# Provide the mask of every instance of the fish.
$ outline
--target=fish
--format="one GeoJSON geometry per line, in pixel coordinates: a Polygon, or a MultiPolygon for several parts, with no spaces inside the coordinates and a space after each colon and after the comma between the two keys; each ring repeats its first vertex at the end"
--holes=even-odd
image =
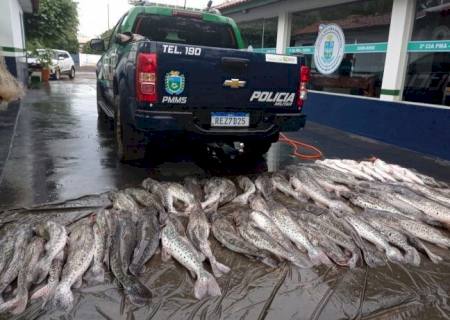
{"type": "Polygon", "coordinates": [[[166,210],[170,213],[186,215],[186,212],[190,212],[195,202],[194,197],[184,186],[178,183],[165,183],[162,185],[166,188],[165,198],[166,210]],[[182,203],[184,207],[184,212],[179,212],[174,206],[175,201],[178,201],[182,203]]]}
{"type": "Polygon", "coordinates": [[[136,243],[136,232],[134,223],[129,217],[122,213],[117,221],[110,252],[110,268],[115,277],[121,285],[125,294],[133,305],[142,306],[151,300],[152,296],[152,292],[134,276],[128,274],[128,270],[136,243]]]}
{"type": "Polygon", "coordinates": [[[281,205],[273,201],[267,202],[260,196],[255,196],[250,199],[250,207],[254,210],[262,212],[270,218],[285,236],[293,242],[301,250],[305,249],[308,251],[308,255],[313,264],[317,264],[324,263],[330,266],[331,262],[323,251],[312,245],[306,236],[306,232],[292,217],[287,209],[281,205]]]}
{"type": "Polygon", "coordinates": [[[248,203],[248,198],[256,192],[256,187],[254,183],[253,183],[251,179],[245,176],[241,176],[237,178],[238,185],[244,192],[236,197],[232,200],[232,203],[236,203],[244,205],[248,203]]]}
{"type": "Polygon", "coordinates": [[[5,230],[4,234],[2,229],[3,236],[0,243],[0,275],[4,269],[8,264],[14,253],[14,247],[15,239],[11,232],[6,232],[5,230]]]}
{"type": "Polygon", "coordinates": [[[89,271],[89,280],[93,283],[100,283],[104,282],[105,273],[104,264],[104,260],[106,248],[107,229],[107,225],[105,209],[98,211],[96,217],[96,221],[92,227],[93,231],[95,248],[94,253],[92,265],[89,271]]]}
{"type": "Polygon", "coordinates": [[[291,252],[285,249],[264,232],[250,224],[247,216],[243,215],[235,215],[234,218],[237,225],[238,230],[241,235],[245,240],[261,250],[270,252],[279,259],[284,259],[290,262],[300,268],[310,268],[312,265],[312,263],[297,252],[291,252]]]}
{"type": "Polygon", "coordinates": [[[36,276],[35,283],[40,283],[47,277],[51,264],[53,260],[64,248],[67,242],[67,238],[68,238],[66,230],[64,226],[54,222],[55,221],[48,221],[39,225],[35,229],[35,233],[43,238],[47,240],[47,242],[45,245],[45,254],[39,261],[35,266],[35,270],[36,276]]]}
{"type": "Polygon", "coordinates": [[[290,183],[283,175],[279,173],[274,173],[276,174],[273,174],[271,179],[272,185],[274,189],[279,191],[284,194],[292,197],[300,201],[306,201],[307,199],[298,192],[292,188],[291,184],[290,183]]]}
{"type": "Polygon", "coordinates": [[[194,196],[195,200],[201,203],[203,200],[204,193],[203,192],[203,188],[200,182],[197,178],[193,177],[186,177],[184,180],[184,185],[187,190],[194,196]]]}
{"type": "Polygon", "coordinates": [[[21,226],[14,235],[14,239],[13,252],[12,256],[10,260],[5,266],[0,277],[0,294],[4,293],[3,292],[17,276],[19,272],[22,268],[24,264],[24,258],[28,244],[32,236],[32,229],[28,226],[21,226]]]}
{"type": "Polygon", "coordinates": [[[276,265],[272,258],[270,258],[270,253],[264,250],[261,250],[255,246],[248,242],[243,239],[234,225],[232,217],[218,217],[213,219],[211,230],[214,237],[220,243],[229,250],[238,253],[251,257],[255,257],[272,267],[276,265]]]}
{"type": "Polygon", "coordinates": [[[144,265],[152,258],[159,246],[160,232],[160,225],[158,219],[158,209],[149,207],[144,211],[144,213],[141,220],[137,227],[137,244],[133,254],[132,261],[129,267],[129,271],[136,276],[144,272],[144,265]]]}
{"type": "Polygon", "coordinates": [[[370,225],[371,225],[380,232],[387,238],[389,242],[403,250],[405,253],[404,257],[404,261],[414,266],[419,266],[421,262],[420,256],[416,249],[410,245],[409,245],[408,241],[407,236],[403,234],[394,228],[390,227],[384,223],[381,219],[377,219],[377,215],[367,215],[363,217],[369,221],[370,225]]]}
{"type": "Polygon", "coordinates": [[[448,195],[444,195],[425,186],[411,183],[405,183],[404,185],[410,189],[418,194],[423,196],[444,206],[450,208],[450,198],[448,195]]]}
{"type": "Polygon", "coordinates": [[[287,250],[294,250],[292,243],[288,240],[280,230],[274,223],[271,218],[262,213],[258,211],[253,210],[249,215],[250,220],[253,225],[263,231],[284,248],[287,250]]]}
{"type": "Polygon", "coordinates": [[[23,312],[26,308],[28,301],[28,293],[31,286],[34,280],[34,268],[36,264],[44,250],[44,246],[45,240],[39,237],[33,237],[31,240],[29,245],[26,250],[24,257],[24,261],[22,267],[19,271],[18,275],[16,296],[10,300],[0,305],[0,313],[8,311],[12,314],[19,314],[23,312]]]}
{"type": "Polygon", "coordinates": [[[189,221],[187,227],[187,235],[196,249],[204,254],[204,255],[209,261],[211,265],[214,276],[219,277],[229,272],[231,269],[227,266],[217,261],[217,260],[212,252],[208,239],[210,232],[210,226],[206,217],[200,205],[197,205],[191,212],[189,216],[189,221]]]}
{"type": "Polygon", "coordinates": [[[59,284],[60,278],[64,263],[64,251],[60,251],[55,257],[52,262],[48,274],[48,280],[46,284],[31,294],[30,300],[42,298],[43,300],[42,309],[46,305],[49,300],[53,298],[55,292],[58,284],[59,284]]]}
{"type": "Polygon", "coordinates": [[[203,267],[202,262],[199,258],[198,254],[186,243],[187,239],[178,233],[173,223],[168,219],[161,232],[162,252],[163,261],[167,261],[170,257],[174,258],[187,269],[196,276],[196,281],[194,287],[194,294],[197,299],[201,299],[207,296],[217,296],[221,295],[221,290],[213,275],[206,271],[203,267]]]}
{"type": "Polygon", "coordinates": [[[436,254],[431,251],[425,243],[421,240],[412,236],[408,238],[410,239],[409,240],[413,246],[414,246],[419,250],[425,253],[434,264],[437,264],[443,261],[443,258],[436,254]]]}
{"type": "Polygon", "coordinates": [[[431,219],[444,223],[448,226],[450,226],[450,208],[433,201],[427,199],[423,197],[408,195],[410,196],[396,195],[399,199],[411,205],[420,210],[431,219]]]}
{"type": "Polygon", "coordinates": [[[123,191],[119,191],[114,194],[113,199],[113,208],[122,212],[129,212],[131,215],[132,220],[136,223],[139,221],[141,214],[142,214],[141,209],[137,203],[132,196],[123,191]]]}
{"type": "Polygon", "coordinates": [[[258,191],[263,195],[264,199],[269,200],[267,199],[272,199],[272,194],[275,189],[272,180],[268,174],[264,174],[257,177],[255,181],[255,185],[258,191]]]}
{"type": "Polygon", "coordinates": [[[139,188],[127,188],[126,190],[125,188],[125,193],[132,196],[135,201],[139,204],[144,207],[154,207],[159,211],[157,212],[162,212],[165,210],[163,204],[159,198],[159,197],[143,189],[139,188]]]}
{"type": "Polygon", "coordinates": [[[354,268],[361,257],[361,253],[358,247],[351,237],[337,228],[337,224],[331,221],[330,221],[329,217],[324,216],[313,216],[309,214],[303,214],[299,216],[299,218],[308,222],[309,226],[317,232],[328,238],[331,241],[335,243],[340,246],[352,254],[346,263],[350,268],[354,268]]]}
{"type": "Polygon", "coordinates": [[[385,201],[382,201],[378,198],[365,193],[353,193],[348,200],[354,205],[364,209],[371,209],[383,211],[398,214],[402,214],[402,212],[395,207],[391,205],[385,201]]]}
{"type": "Polygon", "coordinates": [[[295,190],[301,192],[310,198],[315,202],[320,205],[325,206],[337,212],[346,212],[353,213],[354,210],[342,201],[335,200],[330,198],[330,194],[321,188],[312,178],[308,172],[304,171],[297,171],[296,175],[290,177],[290,181],[293,186],[295,190]]]}
{"type": "Polygon", "coordinates": [[[83,275],[88,269],[92,261],[94,254],[94,237],[92,228],[89,224],[79,225],[75,230],[73,230],[68,239],[68,254],[66,262],[63,268],[60,281],[56,289],[53,299],[53,304],[56,308],[67,312],[73,308],[74,297],[71,288],[83,275]]]}
{"type": "Polygon", "coordinates": [[[450,238],[443,232],[433,227],[421,222],[410,220],[404,219],[406,220],[400,220],[398,223],[402,230],[415,237],[432,243],[444,248],[450,248],[450,238]]]}
{"type": "Polygon", "coordinates": [[[325,159],[325,160],[318,162],[333,169],[338,170],[344,173],[347,173],[352,175],[356,178],[362,180],[370,181],[374,181],[376,180],[361,170],[353,163],[344,162],[338,159],[325,159]]]}
{"type": "Polygon", "coordinates": [[[351,224],[358,234],[363,238],[367,240],[375,245],[379,248],[383,249],[388,259],[393,262],[402,262],[403,257],[400,251],[396,248],[390,245],[386,237],[379,232],[373,227],[367,223],[363,220],[354,215],[347,215],[343,218],[350,224],[351,224]]]}
{"type": "Polygon", "coordinates": [[[101,212],[103,216],[104,214],[106,224],[105,233],[105,243],[103,263],[106,265],[107,270],[111,269],[110,268],[110,261],[109,257],[113,239],[115,233],[118,216],[118,212],[116,210],[112,209],[110,210],[105,210],[101,212]]]}
{"type": "Polygon", "coordinates": [[[236,197],[237,193],[236,187],[232,181],[225,178],[213,177],[206,182],[204,186],[205,200],[201,204],[202,209],[209,211],[216,211],[219,205],[223,205],[227,203],[232,201],[236,197]]]}

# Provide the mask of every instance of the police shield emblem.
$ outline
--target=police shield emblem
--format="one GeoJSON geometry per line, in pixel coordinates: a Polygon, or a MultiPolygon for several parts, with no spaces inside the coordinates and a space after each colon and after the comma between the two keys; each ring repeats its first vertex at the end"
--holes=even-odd
{"type": "Polygon", "coordinates": [[[181,94],[184,90],[185,86],[185,78],[183,74],[182,74],[178,71],[172,71],[168,73],[167,73],[165,77],[165,89],[167,93],[173,95],[177,95],[181,94]]]}
{"type": "Polygon", "coordinates": [[[326,61],[328,61],[332,59],[333,57],[334,41],[332,36],[329,36],[324,43],[324,48],[323,59],[326,61]]]}

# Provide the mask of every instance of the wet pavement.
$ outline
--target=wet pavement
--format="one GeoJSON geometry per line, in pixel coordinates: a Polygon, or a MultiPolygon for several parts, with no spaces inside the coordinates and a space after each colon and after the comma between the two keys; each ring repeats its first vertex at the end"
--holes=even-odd
{"type": "MultiPolygon", "coordinates": [[[[155,165],[149,161],[132,165],[122,164],[116,160],[112,130],[110,124],[97,121],[95,83],[95,73],[80,72],[74,82],[64,77],[61,81],[51,81],[49,85],[39,90],[29,90],[23,102],[9,159],[5,164],[0,185],[0,208],[27,206],[52,201],[58,201],[75,198],[88,194],[95,194],[138,184],[147,175],[163,180],[179,180],[188,175],[222,175],[261,172],[268,170],[272,171],[299,160],[290,156],[291,149],[288,145],[275,144],[265,158],[248,161],[198,156],[195,150],[189,150],[189,144],[178,141],[168,143],[165,147],[165,154],[161,162],[155,165]]],[[[305,130],[300,131],[289,136],[313,145],[321,149],[326,157],[332,157],[361,159],[375,156],[407,167],[411,167],[445,181],[450,181],[450,172],[448,162],[360,137],[309,122],[305,130]]],[[[6,149],[8,145],[2,143],[2,149],[6,149]]]]}
{"type": "MultiPolygon", "coordinates": [[[[450,288],[450,266],[447,250],[435,248],[447,260],[437,266],[427,260],[418,268],[390,264],[386,267],[370,269],[362,266],[353,270],[336,267],[323,267],[301,270],[288,266],[270,270],[262,264],[227,250],[212,239],[214,252],[218,259],[232,268],[232,272],[218,280],[223,294],[219,297],[198,301],[192,296],[193,280],[181,266],[173,261],[162,264],[159,253],[148,263],[149,271],[141,278],[151,289],[155,297],[150,304],[138,309],[123,299],[123,295],[112,279],[104,284],[92,287],[84,286],[77,291],[75,305],[71,313],[63,317],[41,311],[39,303],[33,303],[19,319],[334,319],[448,319],[450,314],[449,296],[450,288]]],[[[73,81],[64,79],[40,90],[30,90],[22,106],[10,155],[4,167],[3,178],[0,184],[0,208],[24,207],[52,201],[61,201],[135,185],[148,175],[163,180],[178,180],[192,174],[199,175],[249,173],[272,171],[299,160],[290,156],[290,146],[275,144],[265,158],[248,161],[199,157],[181,142],[169,146],[163,162],[155,166],[148,163],[141,163],[134,166],[121,164],[115,158],[112,130],[108,124],[97,122],[95,99],[95,81],[92,74],[84,74],[73,81]]],[[[352,135],[308,122],[307,129],[289,136],[319,147],[327,157],[362,159],[377,156],[387,161],[414,168],[450,183],[450,171],[447,162],[352,135]]],[[[67,203],[73,209],[100,205],[95,196],[67,203]]]]}

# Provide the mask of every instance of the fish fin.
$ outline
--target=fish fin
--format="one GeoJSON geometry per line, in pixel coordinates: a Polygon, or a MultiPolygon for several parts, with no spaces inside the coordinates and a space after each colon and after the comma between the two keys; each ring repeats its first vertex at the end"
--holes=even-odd
{"type": "Polygon", "coordinates": [[[323,251],[319,250],[318,250],[314,253],[308,253],[308,255],[311,261],[314,265],[324,264],[325,265],[334,265],[333,263],[323,251]]]}
{"type": "Polygon", "coordinates": [[[231,269],[227,266],[217,261],[210,261],[211,263],[212,270],[215,277],[220,277],[224,274],[228,273],[231,269]]]}
{"type": "Polygon", "coordinates": [[[268,266],[272,268],[277,268],[278,266],[278,265],[277,261],[270,257],[263,257],[265,258],[261,259],[261,262],[268,266]]]}
{"type": "Polygon", "coordinates": [[[50,291],[50,288],[48,284],[45,285],[35,291],[31,294],[30,299],[31,300],[40,299],[38,298],[44,297],[44,298],[48,296],[50,291]]]}
{"type": "Polygon", "coordinates": [[[167,261],[171,260],[171,256],[167,250],[163,247],[162,246],[161,253],[161,258],[163,262],[169,262],[167,261]]]}

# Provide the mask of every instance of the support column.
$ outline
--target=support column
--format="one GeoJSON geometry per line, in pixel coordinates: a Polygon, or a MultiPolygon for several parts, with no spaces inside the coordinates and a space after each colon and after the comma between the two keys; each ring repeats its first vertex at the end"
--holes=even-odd
{"type": "Polygon", "coordinates": [[[277,32],[276,51],[277,54],[285,54],[286,52],[286,48],[289,46],[290,42],[291,35],[292,19],[292,14],[288,12],[281,12],[278,16],[277,32]]]}
{"type": "Polygon", "coordinates": [[[408,42],[410,41],[415,19],[416,0],[394,0],[393,4],[386,57],[384,69],[381,93],[380,99],[391,101],[401,101],[402,99],[408,60],[407,51],[408,42]]]}

